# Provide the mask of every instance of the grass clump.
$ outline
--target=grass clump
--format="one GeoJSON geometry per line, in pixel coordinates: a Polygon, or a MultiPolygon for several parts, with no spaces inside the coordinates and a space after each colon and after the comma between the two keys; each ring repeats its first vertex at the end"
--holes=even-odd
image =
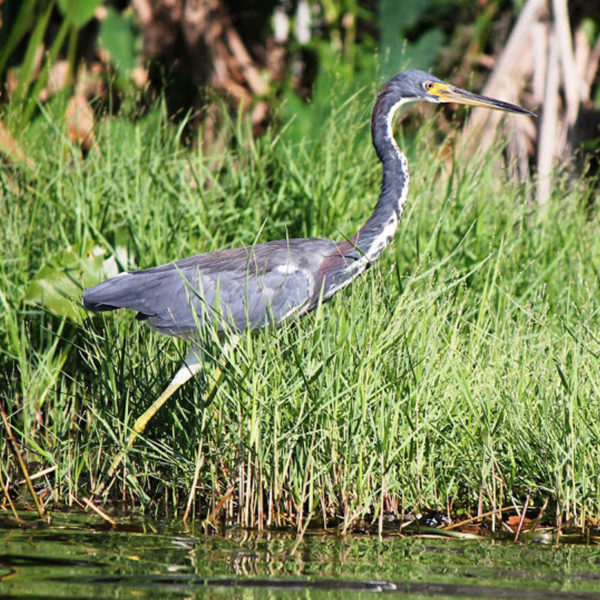
{"type": "MultiPolygon", "coordinates": [[[[552,204],[543,212],[527,203],[528,190],[507,180],[495,157],[441,159],[428,132],[407,143],[412,175],[410,204],[395,240],[377,264],[351,287],[297,323],[242,336],[210,403],[202,400],[215,375],[213,366],[177,393],[130,452],[104,497],[152,512],[180,510],[198,473],[193,505],[196,515],[244,525],[298,525],[317,518],[349,525],[360,519],[427,508],[475,513],[530,499],[535,507],[549,501],[558,515],[580,523],[600,517],[600,426],[597,267],[600,256],[598,228],[577,188],[556,189],[552,204]]],[[[64,143],[60,125],[49,115],[33,152],[36,172],[27,176],[3,166],[1,182],[0,359],[2,403],[31,471],[52,470],[36,482],[47,504],[69,504],[88,494],[105,477],[112,459],[126,444],[129,426],[166,385],[185,349],[183,343],[165,338],[140,325],[125,311],[91,318],[78,308],[78,289],[118,267],[148,267],[191,254],[286,237],[350,237],[369,214],[377,198],[380,172],[369,138],[365,96],[358,96],[331,114],[329,122],[298,146],[276,128],[254,141],[242,122],[228,124],[230,147],[209,153],[181,145],[178,129],[167,121],[160,106],[138,121],[117,117],[99,123],[96,145],[84,160],[64,143]]],[[[15,495],[20,492],[17,464],[4,444],[0,449],[1,474],[15,495]]],[[[218,343],[208,350],[218,358],[218,343]]]]}

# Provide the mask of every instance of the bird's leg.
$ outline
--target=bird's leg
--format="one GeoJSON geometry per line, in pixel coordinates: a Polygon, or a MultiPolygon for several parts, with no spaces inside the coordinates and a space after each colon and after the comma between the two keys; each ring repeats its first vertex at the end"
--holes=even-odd
{"type": "Polygon", "coordinates": [[[182,365],[163,392],[141,416],[136,421],[128,440],[127,447],[130,448],[138,437],[144,430],[149,422],[168,399],[184,384],[201,370],[202,363],[199,357],[202,351],[198,346],[193,345],[188,352],[185,357],[182,365]]]}
{"type": "MultiPolygon", "coordinates": [[[[134,424],[133,429],[128,439],[127,448],[118,453],[111,464],[107,474],[108,479],[112,478],[116,470],[124,459],[127,449],[132,447],[139,434],[143,432],[149,422],[163,405],[175,392],[180,387],[201,370],[201,362],[199,358],[201,350],[198,346],[193,345],[185,356],[183,363],[167,387],[145,412],[138,418],[134,424]]],[[[100,493],[105,489],[104,481],[96,490],[96,494],[100,493]]]]}
{"type": "MultiPolygon", "coordinates": [[[[200,357],[202,351],[197,345],[193,345],[185,356],[183,364],[174,376],[169,384],[161,394],[152,404],[135,422],[127,443],[127,448],[121,451],[112,462],[107,475],[107,479],[111,479],[125,456],[127,449],[131,447],[137,438],[144,430],[148,423],[166,402],[179,388],[200,371],[202,364],[200,357]]],[[[235,347],[239,340],[239,335],[232,335],[222,348],[222,353],[225,358],[235,347]]],[[[221,379],[222,373],[221,365],[217,365],[214,382],[205,399],[209,399],[213,396],[221,379]]],[[[101,493],[105,487],[103,482],[96,490],[96,494],[101,493]]]]}

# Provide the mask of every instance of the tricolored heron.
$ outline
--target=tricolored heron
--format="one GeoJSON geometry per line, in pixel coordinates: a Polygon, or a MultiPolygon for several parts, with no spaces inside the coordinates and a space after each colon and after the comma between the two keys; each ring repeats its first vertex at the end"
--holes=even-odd
{"type": "MultiPolygon", "coordinates": [[[[281,240],[198,255],[140,271],[126,272],[84,291],[83,305],[93,311],[106,311],[124,307],[137,311],[137,319],[146,320],[155,330],[168,335],[199,339],[199,329],[208,324],[215,324],[218,331],[255,329],[305,314],[347,286],[378,258],[391,241],[398,226],[406,204],[409,186],[408,162],[392,136],[392,119],[398,108],[407,102],[456,103],[536,116],[529,111],[506,102],[474,94],[448,84],[425,72],[413,70],[399,73],[379,91],[372,115],[371,126],[373,145],[383,168],[381,191],[373,213],[363,226],[350,240],[338,242],[319,238],[281,240]]],[[[184,363],[164,392],[136,422],[129,441],[130,445],[163,403],[184,383],[200,370],[200,350],[194,345],[184,359],[184,363]]]]}

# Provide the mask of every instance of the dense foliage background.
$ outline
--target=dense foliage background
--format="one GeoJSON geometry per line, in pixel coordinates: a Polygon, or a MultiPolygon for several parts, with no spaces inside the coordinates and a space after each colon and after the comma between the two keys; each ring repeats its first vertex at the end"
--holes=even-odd
{"type": "MultiPolygon", "coordinates": [[[[224,0],[141,0],[106,2],[102,0],[4,0],[1,6],[0,49],[0,73],[4,86],[4,100],[20,107],[19,126],[29,123],[41,103],[55,96],[82,96],[92,106],[94,116],[117,111],[123,101],[136,103],[138,108],[150,105],[158,95],[164,97],[170,114],[180,119],[191,114],[207,123],[216,118],[213,89],[234,111],[240,107],[250,115],[257,134],[276,115],[284,120],[295,117],[291,127],[304,136],[329,109],[331,88],[350,92],[361,87],[378,85],[404,68],[434,69],[438,76],[452,78],[454,84],[481,89],[505,46],[523,8],[537,4],[541,19],[535,25],[552,20],[559,4],[567,7],[577,70],[585,72],[591,111],[600,105],[597,72],[600,11],[593,3],[574,0],[567,2],[487,0],[388,0],[359,2],[355,0],[255,0],[241,3],[224,0]]],[[[526,49],[542,64],[548,49],[545,45],[526,49]]],[[[588,122],[587,138],[597,138],[597,130],[588,122]]],[[[205,128],[202,136],[218,134],[205,128]]],[[[515,75],[512,86],[522,86],[515,75]]]]}
{"type": "Polygon", "coordinates": [[[541,517],[586,527],[600,519],[598,355],[600,238],[596,219],[600,38],[600,10],[590,2],[480,0],[374,1],[333,0],[258,2],[199,1],[4,0],[0,5],[0,76],[3,87],[0,110],[0,411],[3,415],[0,475],[4,508],[32,496],[41,505],[81,504],[112,501],[159,512],[180,509],[187,502],[203,518],[241,524],[298,526],[316,519],[348,529],[363,518],[378,523],[426,508],[479,515],[526,503],[541,517]],[[351,237],[376,200],[380,171],[369,141],[369,116],[375,91],[388,77],[405,68],[422,68],[477,92],[492,84],[496,95],[541,111],[539,126],[522,117],[477,126],[474,113],[463,130],[464,112],[418,108],[402,115],[400,139],[412,167],[411,205],[396,241],[372,270],[342,295],[299,322],[244,337],[218,378],[214,365],[223,348],[217,339],[208,348],[213,357],[201,377],[178,394],[126,456],[114,477],[107,476],[112,460],[126,445],[130,425],[167,383],[185,347],[139,326],[128,313],[93,318],[79,307],[81,289],[123,269],[148,267],[187,255],[289,236],[351,237]],[[552,88],[553,65],[561,65],[552,88]]]}

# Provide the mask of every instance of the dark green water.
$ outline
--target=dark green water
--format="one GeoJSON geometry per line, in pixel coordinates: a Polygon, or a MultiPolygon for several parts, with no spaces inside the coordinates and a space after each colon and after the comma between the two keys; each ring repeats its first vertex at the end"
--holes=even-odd
{"type": "Polygon", "coordinates": [[[45,526],[28,516],[28,527],[17,527],[9,515],[0,512],[0,598],[130,598],[353,599],[372,598],[375,592],[391,598],[506,598],[531,599],[600,599],[600,546],[565,546],[521,545],[488,541],[460,541],[413,537],[388,537],[381,540],[367,536],[341,537],[310,534],[299,541],[289,534],[257,533],[233,530],[224,536],[208,536],[196,530],[159,524],[150,525],[121,523],[118,529],[110,529],[101,521],[86,515],[56,515],[51,526],[45,526]]]}

